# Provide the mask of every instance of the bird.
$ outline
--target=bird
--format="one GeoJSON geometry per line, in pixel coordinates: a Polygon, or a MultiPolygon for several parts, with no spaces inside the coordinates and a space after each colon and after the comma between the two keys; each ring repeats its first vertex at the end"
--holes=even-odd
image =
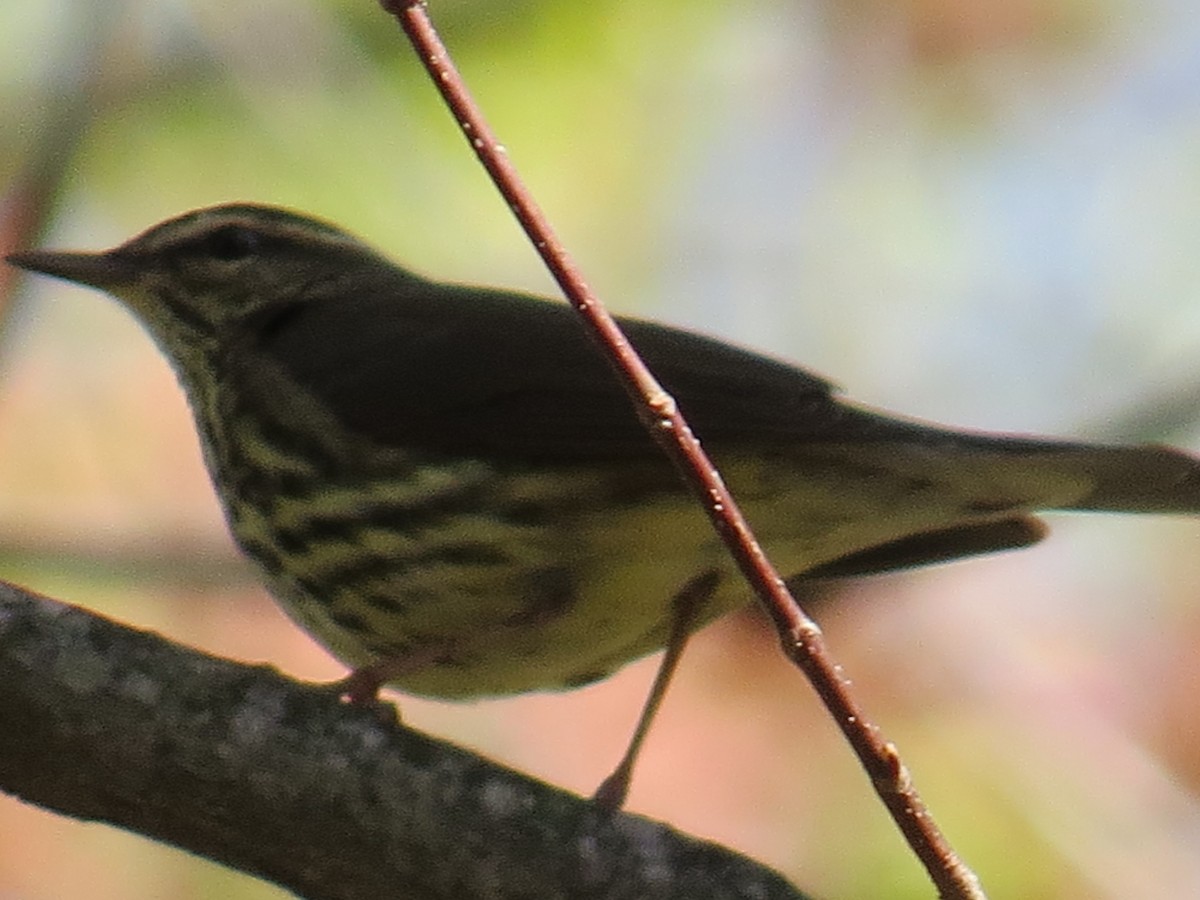
{"type": "MultiPolygon", "coordinates": [[[[454,700],[576,687],[595,681],[671,642],[674,595],[701,574],[706,584],[684,631],[694,631],[752,599],[704,513],[645,428],[605,359],[565,303],[506,290],[439,282],[404,268],[341,228],[297,212],[260,204],[232,203],[185,212],[105,252],[24,251],[8,256],[10,264],[107,291],[139,320],[172,365],[190,405],[206,464],[233,535],[283,609],[347,666],[405,693],[454,700]]],[[[1183,451],[1159,445],[1116,445],[960,430],[879,411],[847,400],[828,381],[797,366],[694,333],[635,318],[618,318],[622,330],[679,407],[718,468],[777,570],[794,579],[860,576],[1033,544],[1045,534],[1041,511],[1062,510],[1196,515],[1200,510],[1200,461],[1183,451]]]]}

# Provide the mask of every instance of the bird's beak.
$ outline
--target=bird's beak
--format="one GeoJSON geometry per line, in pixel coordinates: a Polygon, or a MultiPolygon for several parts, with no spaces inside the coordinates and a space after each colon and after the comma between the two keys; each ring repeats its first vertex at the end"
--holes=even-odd
{"type": "Polygon", "coordinates": [[[34,250],[14,253],[7,256],[6,261],[10,264],[26,270],[50,275],[81,284],[105,290],[117,289],[132,284],[136,276],[135,268],[126,260],[110,252],[93,253],[73,252],[58,252],[34,250]]]}

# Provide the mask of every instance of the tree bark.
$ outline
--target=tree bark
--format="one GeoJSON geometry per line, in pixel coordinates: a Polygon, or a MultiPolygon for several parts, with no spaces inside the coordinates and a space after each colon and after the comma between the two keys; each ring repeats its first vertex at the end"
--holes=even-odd
{"type": "Polygon", "coordinates": [[[330,690],[289,680],[271,668],[222,660],[0,581],[0,788],[28,802],[78,818],[104,821],[174,845],[270,881],[312,900],[401,897],[415,900],[653,898],[803,898],[780,876],[725,848],[696,840],[638,816],[606,813],[595,804],[403,727],[388,703],[359,708],[342,703],[330,690]]]}

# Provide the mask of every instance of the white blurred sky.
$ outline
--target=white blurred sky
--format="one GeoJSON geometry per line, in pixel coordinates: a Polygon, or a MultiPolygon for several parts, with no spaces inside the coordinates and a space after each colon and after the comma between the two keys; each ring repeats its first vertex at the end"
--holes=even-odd
{"type": "Polygon", "coordinates": [[[661,314],[797,359],[840,382],[850,394],[910,412],[980,427],[1040,430],[1076,427],[1193,371],[1200,334],[1200,253],[1200,8],[1184,3],[1146,3],[1124,14],[1085,19],[1087,34],[1048,34],[1041,43],[1002,46],[975,56],[915,65],[911,48],[877,22],[853,23],[833,42],[796,39],[813,25],[814,6],[781,4],[744,8],[720,37],[739,54],[730,87],[696,98],[698,104],[721,103],[716,134],[696,153],[704,158],[680,188],[664,253],[673,264],[663,277],[661,314]]]}

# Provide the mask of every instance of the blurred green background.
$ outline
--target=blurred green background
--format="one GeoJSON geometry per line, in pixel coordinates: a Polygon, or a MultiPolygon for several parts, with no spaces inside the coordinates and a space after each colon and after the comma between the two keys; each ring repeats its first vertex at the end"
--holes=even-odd
{"type": "MultiPolygon", "coordinates": [[[[614,309],[670,320],[796,360],[838,381],[857,400],[963,426],[1200,445],[1200,8],[1182,0],[763,0],[757,3],[493,0],[432,0],[431,11],[487,115],[593,285],[614,309]]],[[[897,743],[938,820],[996,898],[1200,897],[1200,524],[1191,520],[1062,517],[1051,541],[1031,551],[854,585],[820,608],[820,618],[867,708],[897,743]]],[[[396,25],[367,0],[60,2],[0,4],[0,162],[13,198],[22,172],[52,151],[68,159],[46,245],[103,248],[185,208],[238,199],[285,204],[340,222],[428,275],[551,292],[550,282],[435,96],[396,25]]],[[[44,280],[23,282],[0,337],[0,576],[208,649],[325,680],[344,671],[282,617],[233,554],[200,462],[185,405],[168,369],[132,320],[103,296],[44,280]]],[[[750,853],[825,898],[927,898],[933,892],[802,679],[781,662],[761,618],[750,610],[715,625],[694,642],[634,781],[631,808],[750,853]]],[[[0,797],[0,898],[279,898],[281,891],[114,829],[56,818],[0,797]]],[[[458,706],[403,700],[405,720],[578,791],[590,792],[619,757],[654,668],[650,660],[585,691],[458,706]]]]}

